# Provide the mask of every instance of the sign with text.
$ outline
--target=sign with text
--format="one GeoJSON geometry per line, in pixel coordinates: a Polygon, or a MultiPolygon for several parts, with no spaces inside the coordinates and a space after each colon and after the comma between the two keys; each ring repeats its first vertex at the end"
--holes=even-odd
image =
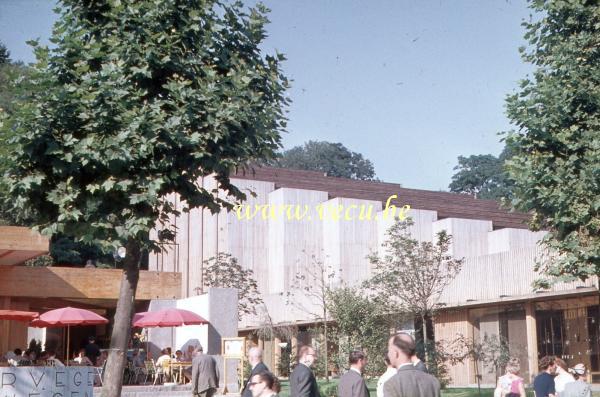
{"type": "Polygon", "coordinates": [[[93,387],[95,372],[93,367],[0,367],[0,397],[93,397],[93,387]]]}

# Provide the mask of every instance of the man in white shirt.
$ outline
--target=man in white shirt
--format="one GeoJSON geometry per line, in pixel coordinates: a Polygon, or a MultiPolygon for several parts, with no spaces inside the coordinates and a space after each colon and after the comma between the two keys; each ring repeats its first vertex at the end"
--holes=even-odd
{"type": "Polygon", "coordinates": [[[384,386],[385,382],[395,375],[397,372],[396,368],[393,367],[390,361],[388,356],[388,352],[386,350],[384,360],[387,367],[386,372],[382,374],[377,383],[377,397],[384,397],[384,386]]]}
{"type": "Polygon", "coordinates": [[[362,373],[367,364],[367,356],[361,351],[355,350],[350,353],[349,358],[350,369],[340,378],[338,389],[338,397],[369,397],[370,395],[364,379],[362,373]]]}

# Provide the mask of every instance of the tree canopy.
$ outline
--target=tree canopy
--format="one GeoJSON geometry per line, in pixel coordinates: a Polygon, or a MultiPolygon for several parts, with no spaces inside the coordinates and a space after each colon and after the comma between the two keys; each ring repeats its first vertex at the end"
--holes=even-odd
{"type": "Polygon", "coordinates": [[[514,149],[514,155],[508,162],[510,177],[515,180],[513,204],[517,209],[534,213],[531,223],[532,229],[545,229],[549,231],[545,241],[557,256],[543,264],[543,269],[550,277],[585,279],[593,275],[600,275],[600,47],[600,5],[597,1],[576,0],[572,1],[531,1],[531,8],[543,17],[525,23],[527,46],[521,50],[523,59],[536,67],[532,75],[521,81],[519,91],[507,98],[508,116],[518,130],[508,134],[507,141],[514,149]]]}
{"type": "Polygon", "coordinates": [[[375,173],[373,165],[371,161],[364,158],[362,154],[356,152],[352,152],[341,143],[334,143],[323,141],[309,141],[302,146],[297,146],[283,152],[274,165],[286,168],[319,171],[326,173],[329,176],[365,180],[375,180],[375,173]]]}
{"type": "Polygon", "coordinates": [[[511,193],[512,183],[508,177],[505,167],[505,162],[510,156],[508,145],[498,157],[490,154],[484,155],[472,155],[468,157],[458,156],[458,165],[453,169],[457,172],[452,176],[452,181],[449,186],[450,192],[469,194],[481,199],[487,199],[498,200],[510,197],[511,193]]]}
{"type": "Polygon", "coordinates": [[[0,43],[0,65],[10,63],[10,52],[5,45],[1,42],[0,43]]]}
{"type": "Polygon", "coordinates": [[[192,0],[158,0],[137,2],[61,0],[61,16],[53,29],[52,49],[34,44],[37,59],[29,79],[33,89],[16,113],[3,120],[3,128],[13,131],[15,146],[8,178],[14,210],[22,216],[30,216],[42,232],[49,235],[63,234],[110,251],[120,246],[126,247],[120,293],[115,316],[103,396],[120,396],[123,367],[122,355],[127,346],[140,264],[145,250],[159,248],[159,241],[151,238],[150,230],[158,225],[162,239],[172,237],[169,216],[179,214],[166,195],[177,193],[186,208],[205,207],[213,212],[232,207],[246,196],[230,182],[229,175],[237,166],[272,157],[280,146],[280,133],[284,130],[287,81],[281,71],[282,54],[263,56],[259,47],[266,35],[267,9],[261,5],[247,11],[241,3],[192,0]],[[198,180],[208,174],[215,178],[219,191],[203,187],[198,180]]]}

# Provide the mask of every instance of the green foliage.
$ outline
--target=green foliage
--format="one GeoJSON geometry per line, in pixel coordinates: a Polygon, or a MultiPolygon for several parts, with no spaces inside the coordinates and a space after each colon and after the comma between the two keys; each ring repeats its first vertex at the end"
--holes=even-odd
{"type": "Polygon", "coordinates": [[[10,57],[10,53],[6,46],[1,42],[0,43],[0,66],[7,64],[11,62],[10,57]]]}
{"type": "Polygon", "coordinates": [[[480,199],[484,199],[501,200],[499,199],[510,197],[511,193],[512,183],[508,178],[504,165],[505,161],[510,157],[510,152],[507,145],[501,154],[497,157],[490,154],[486,155],[472,155],[468,157],[458,156],[458,165],[453,169],[457,171],[452,177],[452,181],[449,186],[450,191],[458,193],[463,193],[472,195],[480,199]]]}
{"type": "Polygon", "coordinates": [[[37,58],[30,79],[33,90],[15,114],[5,117],[2,126],[4,136],[14,134],[16,148],[10,157],[13,163],[8,178],[14,209],[21,219],[32,217],[43,233],[51,235],[60,233],[108,251],[133,241],[143,249],[159,249],[158,240],[150,238],[150,232],[160,221],[167,230],[169,216],[179,214],[167,197],[171,193],[177,193],[186,208],[205,207],[216,213],[221,207],[230,208],[246,196],[230,182],[229,174],[234,168],[255,160],[273,157],[285,124],[283,109],[288,102],[283,95],[288,83],[280,71],[281,55],[262,57],[259,46],[265,36],[266,8],[261,6],[246,12],[239,3],[223,4],[217,1],[165,0],[138,2],[85,2],[62,0],[61,16],[54,29],[52,50],[33,43],[37,58]],[[213,175],[222,193],[198,184],[199,177],[213,175]]]}
{"type": "Polygon", "coordinates": [[[334,143],[323,141],[309,141],[302,146],[297,146],[291,149],[284,151],[275,164],[280,167],[324,172],[329,176],[365,180],[375,180],[375,173],[373,165],[371,161],[364,158],[361,153],[352,152],[340,143],[334,143]]]}
{"type": "Polygon", "coordinates": [[[390,334],[390,322],[388,314],[384,312],[383,306],[362,293],[359,289],[348,287],[342,287],[332,291],[328,295],[328,305],[330,314],[336,325],[331,331],[332,339],[337,341],[338,353],[335,358],[334,362],[340,373],[349,366],[348,359],[350,351],[357,349],[363,350],[368,356],[368,364],[365,371],[367,375],[378,376],[384,372],[386,367],[383,360],[390,334]]]}
{"type": "MultiPolygon", "coordinates": [[[[28,94],[29,90],[28,77],[30,73],[28,68],[21,64],[17,64],[8,62],[4,63],[0,61],[0,177],[6,173],[8,169],[12,168],[12,162],[10,156],[15,150],[15,144],[11,142],[14,138],[14,129],[10,125],[6,118],[14,114],[16,110],[20,108],[22,102],[28,94]],[[2,120],[6,120],[6,125],[2,129],[2,120]]],[[[7,225],[26,225],[28,222],[18,222],[15,212],[11,210],[11,204],[12,200],[7,196],[11,186],[4,180],[0,179],[0,223],[7,225]]],[[[3,51],[0,45],[0,53],[3,51]]]]}
{"type": "Polygon", "coordinates": [[[425,343],[421,340],[416,343],[417,352],[417,356],[422,357],[428,357],[427,368],[429,373],[438,379],[442,388],[444,388],[451,383],[451,378],[449,372],[448,365],[451,361],[452,357],[451,353],[443,341],[435,341],[429,340],[425,343]]]}
{"type": "Polygon", "coordinates": [[[509,173],[515,184],[513,206],[533,214],[531,226],[534,230],[545,229],[550,231],[545,240],[548,247],[559,255],[542,264],[541,269],[554,280],[578,278],[584,280],[600,273],[600,48],[600,25],[598,21],[600,6],[596,1],[583,0],[565,1],[531,1],[531,9],[543,17],[525,23],[528,46],[521,50],[523,59],[536,67],[532,75],[521,82],[519,91],[506,99],[509,119],[518,127],[517,131],[508,134],[506,140],[516,151],[508,164],[509,173]]]}
{"type": "Polygon", "coordinates": [[[258,290],[258,286],[251,269],[244,269],[238,262],[236,258],[228,254],[219,252],[216,257],[212,257],[204,261],[202,281],[203,280],[203,288],[213,287],[228,288],[234,288],[238,290],[238,314],[241,319],[245,315],[257,313],[256,308],[264,303],[258,290]]]}

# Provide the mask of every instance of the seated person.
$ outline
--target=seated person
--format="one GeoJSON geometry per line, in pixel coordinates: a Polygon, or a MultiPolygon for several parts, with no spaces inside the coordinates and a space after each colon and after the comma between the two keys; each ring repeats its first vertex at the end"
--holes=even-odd
{"type": "Polygon", "coordinates": [[[74,360],[77,364],[85,366],[93,366],[92,362],[89,358],[85,356],[85,349],[81,348],[83,349],[80,349],[77,356],[74,360]]]}
{"type": "Polygon", "coordinates": [[[171,362],[170,348],[166,348],[161,351],[161,355],[156,361],[157,373],[161,373],[167,376],[170,376],[169,366],[168,368],[167,363],[171,362]]]}
{"type": "Polygon", "coordinates": [[[175,353],[175,361],[180,362],[181,362],[185,361],[183,356],[183,352],[181,350],[177,350],[175,353]]]}
{"type": "Polygon", "coordinates": [[[21,360],[22,361],[23,360],[22,353],[21,349],[17,348],[12,352],[11,356],[7,354],[8,358],[8,362],[10,366],[18,366],[21,360]]]}
{"type": "Polygon", "coordinates": [[[56,358],[56,353],[53,351],[49,350],[48,352],[47,350],[48,359],[47,357],[46,361],[52,363],[52,365],[59,367],[63,367],[65,366],[60,360],[56,358]]]}

